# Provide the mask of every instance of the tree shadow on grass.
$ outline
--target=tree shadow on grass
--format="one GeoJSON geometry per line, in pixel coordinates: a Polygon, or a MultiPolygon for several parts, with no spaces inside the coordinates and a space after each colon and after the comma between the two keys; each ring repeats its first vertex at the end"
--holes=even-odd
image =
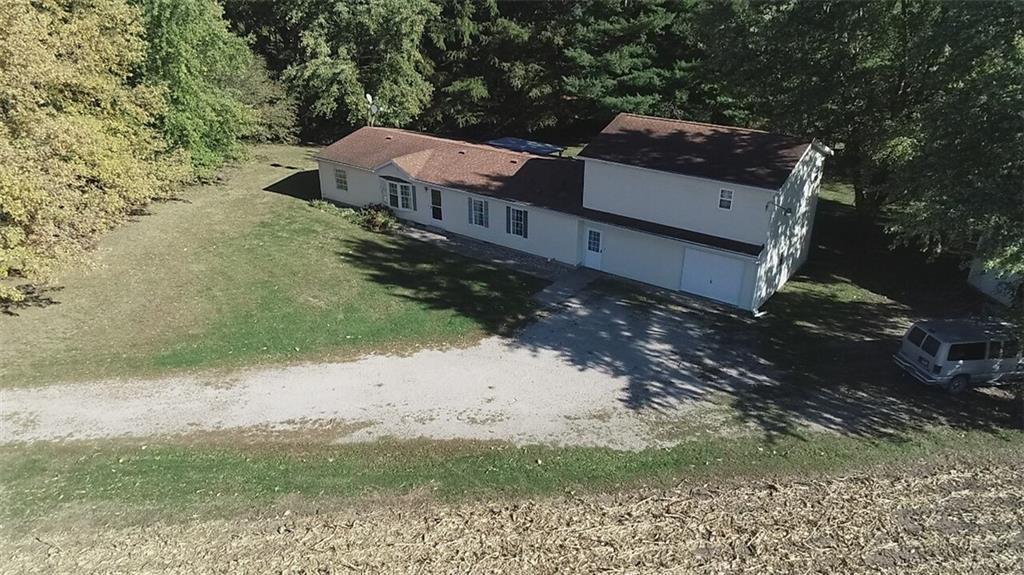
{"type": "Polygon", "coordinates": [[[284,195],[307,201],[320,198],[320,189],[319,174],[317,170],[305,170],[292,174],[265,187],[263,191],[267,191],[284,195]]]}
{"type": "Polygon", "coordinates": [[[535,308],[532,295],[547,285],[548,281],[521,273],[511,268],[479,262],[432,245],[400,236],[382,236],[372,239],[353,237],[345,240],[336,255],[347,264],[353,265],[368,279],[388,290],[397,297],[413,301],[434,310],[450,310],[477,323],[485,332],[493,334],[510,334],[534,314],[535,308]]]}
{"type": "Polygon", "coordinates": [[[32,285],[19,285],[16,289],[21,293],[22,297],[19,301],[4,301],[0,302],[0,313],[10,316],[18,316],[20,311],[31,308],[45,308],[50,306],[59,304],[61,302],[52,296],[65,288],[58,286],[52,286],[32,285]]]}

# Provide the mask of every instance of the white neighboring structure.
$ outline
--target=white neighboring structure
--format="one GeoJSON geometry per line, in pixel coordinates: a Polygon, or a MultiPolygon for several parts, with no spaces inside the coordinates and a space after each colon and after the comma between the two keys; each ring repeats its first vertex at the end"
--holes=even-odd
{"type": "Polygon", "coordinates": [[[1016,276],[1000,277],[993,272],[985,270],[983,265],[978,261],[974,261],[971,266],[968,278],[968,282],[976,289],[987,296],[1005,305],[1012,305],[1012,293],[1024,283],[1024,279],[1016,276]]]}
{"type": "Polygon", "coordinates": [[[381,202],[392,207],[397,217],[575,265],[580,265],[670,289],[697,294],[754,312],[797,270],[807,257],[824,157],[832,152],[820,144],[777,134],[684,121],[620,114],[574,160],[530,154],[389,128],[362,128],[324,149],[318,156],[322,198],[358,207],[381,202]]]}

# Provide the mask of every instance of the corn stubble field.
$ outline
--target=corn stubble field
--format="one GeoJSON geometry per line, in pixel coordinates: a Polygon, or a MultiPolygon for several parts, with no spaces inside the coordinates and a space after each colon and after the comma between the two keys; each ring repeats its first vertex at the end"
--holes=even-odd
{"type": "Polygon", "coordinates": [[[346,508],[342,511],[281,510],[271,517],[187,521],[85,530],[71,522],[7,538],[3,544],[4,570],[13,573],[344,573],[349,572],[396,573],[451,572],[468,573],[863,573],[1024,573],[1024,470],[1017,462],[1004,460],[867,471],[832,477],[725,480],[666,488],[633,489],[611,494],[567,494],[528,501],[469,501],[447,505],[428,497],[414,496],[346,508]]]}

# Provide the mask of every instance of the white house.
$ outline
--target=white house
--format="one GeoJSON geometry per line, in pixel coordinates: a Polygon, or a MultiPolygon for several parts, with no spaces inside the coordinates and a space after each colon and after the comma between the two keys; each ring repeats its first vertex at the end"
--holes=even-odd
{"type": "Polygon", "coordinates": [[[574,159],[539,155],[390,128],[364,127],[322,150],[318,156],[322,198],[358,207],[380,202],[393,207],[397,217],[575,265],[580,265],[670,289],[692,293],[755,312],[800,267],[807,255],[824,158],[832,152],[821,144],[779,134],[693,122],[620,114],[574,159]]]}

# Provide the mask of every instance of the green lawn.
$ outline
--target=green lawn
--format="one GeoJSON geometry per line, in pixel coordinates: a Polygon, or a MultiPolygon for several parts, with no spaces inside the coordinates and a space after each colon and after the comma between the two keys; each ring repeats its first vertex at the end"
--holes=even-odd
{"type": "Polygon", "coordinates": [[[461,345],[512,326],[532,310],[530,295],[546,284],[542,280],[454,255],[425,243],[365,231],[335,211],[318,210],[296,196],[315,194],[318,189],[309,147],[268,146],[255,149],[251,159],[227,170],[220,184],[184,190],[179,201],[165,203],[103,239],[92,260],[61,277],[57,288],[44,292],[36,303],[0,316],[0,381],[5,387],[54,381],[154,375],[177,371],[347,357],[372,351],[407,352],[425,346],[461,345]]]}
{"type": "MultiPolygon", "coordinates": [[[[424,491],[443,497],[532,494],[723,475],[833,471],[858,466],[967,456],[1020,456],[1024,434],[1007,429],[1008,406],[991,398],[952,399],[917,386],[895,384],[889,356],[899,332],[911,318],[949,310],[949,301],[965,307],[978,304],[951,262],[927,262],[909,250],[890,250],[884,235],[855,221],[847,186],[829,185],[824,192],[815,231],[815,252],[805,268],[765,306],[766,315],[758,320],[730,313],[708,313],[710,323],[756,346],[761,357],[788,373],[782,386],[762,386],[733,398],[729,406],[743,421],[756,421],[768,434],[728,438],[705,433],[671,448],[626,453],[594,448],[515,447],[500,443],[411,441],[342,446],[325,444],[305,430],[291,441],[258,434],[252,442],[232,433],[186,439],[8,446],[0,449],[0,519],[7,525],[78,514],[93,522],[243,513],[299,503],[317,508],[339,498],[424,491]],[[834,434],[794,432],[793,415],[819,413],[847,416],[834,434]]],[[[271,182],[277,191],[298,194],[316,184],[298,170],[309,165],[309,149],[268,146],[250,162],[228,172],[223,184],[189,191],[182,201],[156,207],[155,214],[115,232],[101,244],[94,266],[69,273],[50,306],[17,310],[18,316],[0,317],[0,358],[6,386],[61,379],[153,374],[180,370],[338,357],[374,350],[403,351],[426,345],[458,344],[505,329],[530,310],[529,297],[543,282],[455,256],[412,241],[364,232],[335,210],[319,210],[294,197],[262,191],[271,182]]]]}
{"type": "Polygon", "coordinates": [[[684,442],[673,448],[626,452],[595,448],[516,447],[500,443],[419,441],[370,443],[342,446],[264,441],[254,445],[229,445],[224,442],[152,444],[108,442],[94,446],[82,444],[0,448],[0,481],[6,501],[0,509],[0,521],[5,525],[30,525],[41,519],[80,514],[93,522],[152,521],[156,516],[177,519],[198,516],[229,516],[283,505],[321,509],[348,498],[369,495],[401,495],[420,490],[441,498],[537,495],[569,490],[600,490],[636,483],[654,484],[713,476],[837,472],[863,465],[893,465],[944,460],[969,454],[976,458],[1017,457],[1024,446],[1024,434],[1012,432],[985,433],[935,430],[913,434],[898,442],[881,442],[822,434],[785,439],[770,445],[754,438],[738,439],[709,438],[684,442]]]}

